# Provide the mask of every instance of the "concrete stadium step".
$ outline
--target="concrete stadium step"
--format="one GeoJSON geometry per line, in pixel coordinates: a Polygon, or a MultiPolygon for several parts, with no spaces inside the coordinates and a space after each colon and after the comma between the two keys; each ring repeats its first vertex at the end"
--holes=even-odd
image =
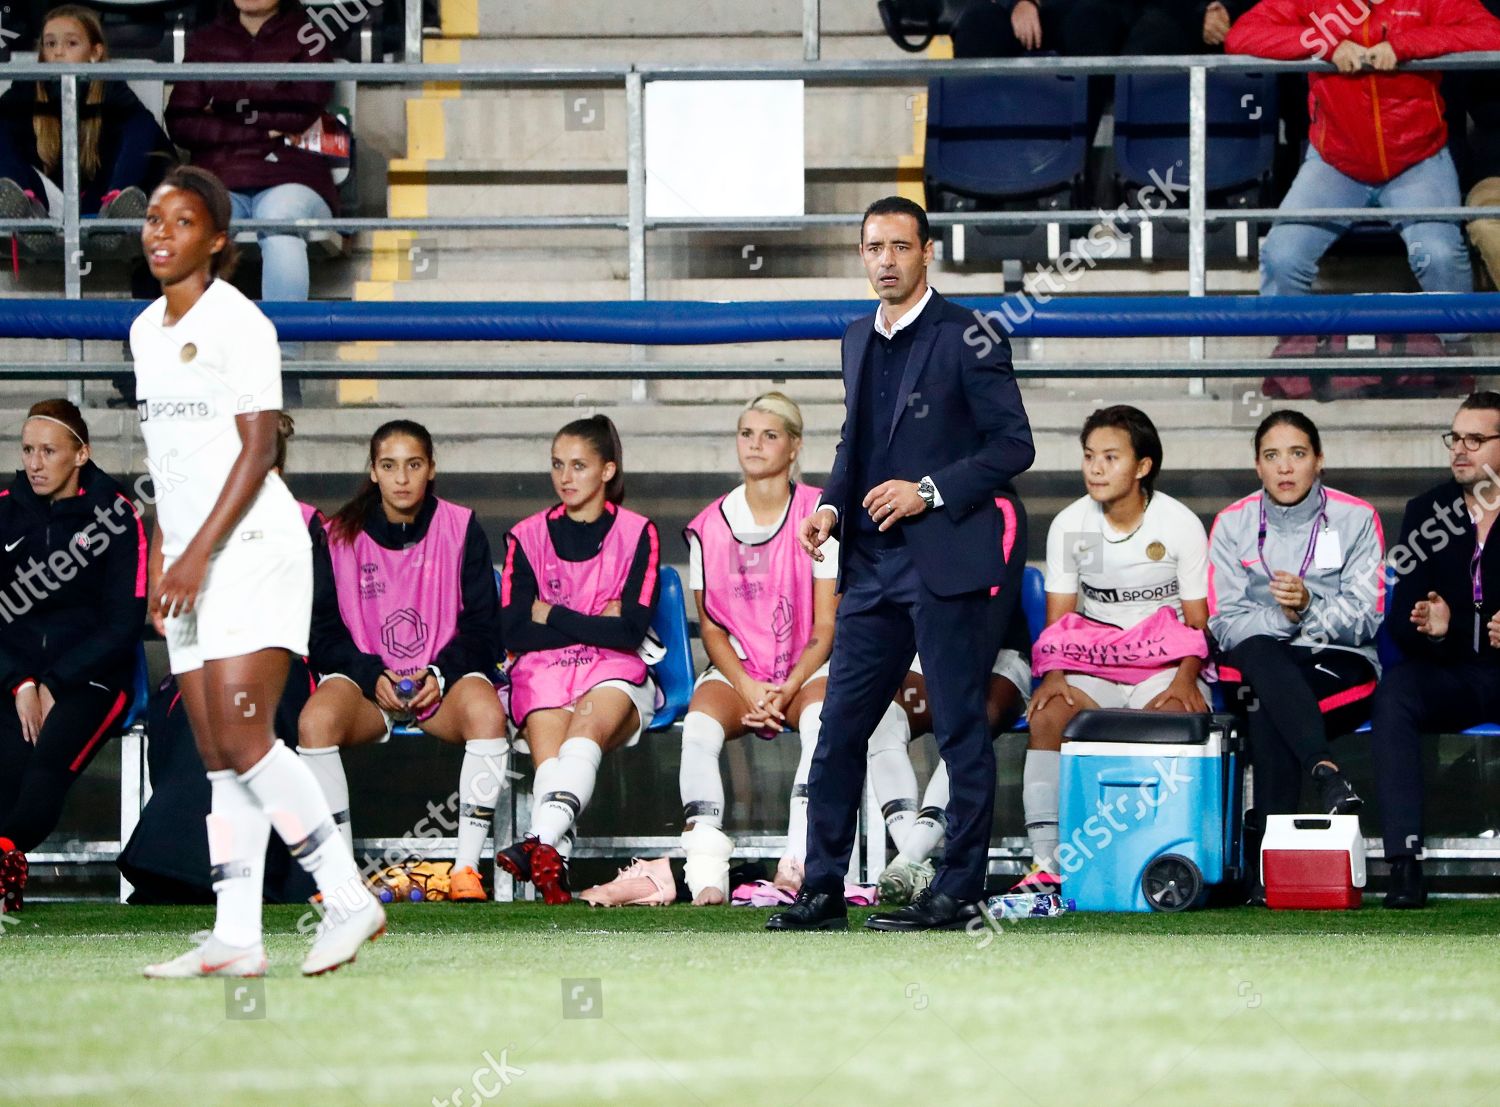
{"type": "MultiPolygon", "coordinates": [[[[802,34],[803,0],[767,0],[750,6],[733,0],[658,0],[650,4],[622,4],[612,0],[571,0],[566,5],[478,2],[478,38],[543,37],[570,39],[636,37],[696,37],[707,41],[717,36],[742,36],[802,34]]],[[[875,5],[867,0],[821,0],[821,32],[827,35],[869,33],[881,29],[875,5]]]]}
{"type": "MultiPolygon", "coordinates": [[[[733,402],[632,403],[618,393],[599,392],[580,403],[519,403],[516,396],[478,406],[433,405],[430,388],[425,401],[414,400],[402,406],[400,416],[424,422],[437,438],[440,465],[446,472],[523,474],[544,472],[547,439],[562,424],[598,409],[617,421],[625,445],[627,472],[692,474],[735,471],[733,424],[742,393],[733,402]]],[[[1320,425],[1333,479],[1365,470],[1441,469],[1445,458],[1436,434],[1452,415],[1453,399],[1346,401],[1330,405],[1303,405],[1320,425]]],[[[1250,423],[1238,417],[1236,382],[1215,382],[1206,396],[1157,396],[1144,403],[1168,445],[1163,471],[1214,471],[1247,475],[1251,467],[1250,423]]],[[[383,408],[299,409],[291,464],[301,474],[358,472],[370,431],[393,413],[383,408]]],[[[1097,399],[1028,391],[1027,404],[1038,449],[1037,472],[1068,473],[1079,466],[1077,430],[1097,399]]],[[[88,413],[96,455],[103,466],[123,472],[140,471],[142,451],[135,412],[95,409],[88,413]]],[[[834,382],[815,399],[808,390],[791,390],[803,398],[807,435],[803,458],[807,472],[827,472],[843,414],[834,382]]],[[[10,398],[0,406],[0,425],[19,427],[26,406],[10,398]]]]}
{"type": "MultiPolygon", "coordinates": [[[[545,65],[613,65],[635,63],[672,65],[723,62],[751,63],[760,62],[798,63],[805,57],[800,27],[759,35],[698,37],[690,36],[567,37],[521,36],[463,40],[459,45],[459,60],[466,64],[545,65]]],[[[823,34],[820,39],[820,58],[825,61],[899,59],[904,56],[875,21],[875,28],[865,33],[823,34]]]]}
{"type": "MultiPolygon", "coordinates": [[[[546,172],[624,171],[626,163],[626,110],[623,88],[597,87],[473,88],[442,104],[444,157],[413,164],[399,158],[391,163],[392,172],[464,173],[512,176],[546,172]]],[[[926,87],[916,85],[887,88],[809,86],[805,90],[805,153],[808,170],[894,169],[899,157],[915,153],[916,98],[926,87]]]]}

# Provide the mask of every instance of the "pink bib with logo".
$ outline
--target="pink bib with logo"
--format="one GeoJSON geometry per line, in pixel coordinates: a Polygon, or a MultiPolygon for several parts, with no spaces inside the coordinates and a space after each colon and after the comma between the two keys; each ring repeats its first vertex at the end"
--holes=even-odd
{"type": "MultiPolygon", "coordinates": [[[[422,541],[402,550],[386,549],[362,531],[349,543],[329,537],[329,547],[340,613],[358,649],[381,657],[388,668],[404,677],[423,670],[453,637],[462,607],[462,568],[464,542],[472,511],[440,499],[422,541]]],[[[464,674],[445,674],[450,680],[464,674]]]]}
{"type": "Polygon", "coordinates": [[[802,521],[816,510],[821,489],[802,484],[795,485],[784,522],[772,537],[755,545],[738,541],[722,511],[722,495],[705,509],[684,529],[698,540],[703,560],[705,608],[709,616],[735,638],[748,656],[743,660],[746,671],[756,680],[779,685],[797,663],[811,636],[814,612],[812,561],[800,548],[796,535],[802,521]]]}
{"type": "Polygon", "coordinates": [[[1205,633],[1182,624],[1171,607],[1164,606],[1131,628],[1120,628],[1071,612],[1043,630],[1032,648],[1034,676],[1054,670],[1076,672],[1134,685],[1187,657],[1208,658],[1205,633]]]}
{"type": "MultiPolygon", "coordinates": [[[[547,522],[562,515],[565,509],[561,504],[520,521],[511,531],[537,578],[538,599],[589,616],[602,615],[607,604],[622,600],[627,577],[642,533],[649,524],[645,516],[608,503],[605,510],[617,515],[598,554],[585,562],[564,561],[554,549],[547,522]]],[[[580,643],[567,647],[521,653],[510,666],[510,712],[518,728],[532,711],[569,706],[596,685],[615,678],[640,686],[647,678],[647,664],[636,654],[580,643]]],[[[658,551],[653,549],[640,603],[648,600],[655,581],[658,551]]],[[[502,605],[510,602],[512,565],[508,560],[502,575],[502,605]]]]}

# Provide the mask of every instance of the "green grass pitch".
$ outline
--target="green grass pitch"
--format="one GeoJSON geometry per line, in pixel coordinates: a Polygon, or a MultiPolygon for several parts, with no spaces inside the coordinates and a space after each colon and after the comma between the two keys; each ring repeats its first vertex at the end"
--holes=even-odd
{"type": "Polygon", "coordinates": [[[299,908],[267,909],[271,969],[262,993],[234,991],[246,982],[142,980],[140,965],[181,951],[189,934],[212,920],[209,908],[136,908],[86,903],[33,904],[0,929],[0,1104],[282,1105],[675,1104],[1254,1105],[1500,1105],[1495,1027],[1500,1021],[1500,900],[1444,900],[1425,912],[1278,913],[1245,909],[1166,916],[1080,916],[1016,922],[988,934],[766,934],[763,910],[404,904],[392,910],[389,934],[336,975],[304,981],[296,972],[306,940],[294,931],[299,908]]]}

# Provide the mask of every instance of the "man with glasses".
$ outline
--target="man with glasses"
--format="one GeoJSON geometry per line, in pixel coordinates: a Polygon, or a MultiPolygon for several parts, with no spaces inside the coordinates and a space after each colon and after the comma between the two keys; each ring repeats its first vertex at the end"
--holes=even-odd
{"type": "Polygon", "coordinates": [[[1480,391],[1466,398],[1442,439],[1449,452],[1451,479],[1412,499],[1406,506],[1399,542],[1388,553],[1387,564],[1396,581],[1386,625],[1405,658],[1386,670],[1376,693],[1372,719],[1372,741],[1386,857],[1392,866],[1386,908],[1425,907],[1426,893],[1421,872],[1423,789],[1420,735],[1432,732],[1453,732],[1500,718],[1500,540],[1489,542],[1492,524],[1500,513],[1500,392],[1480,391]]]}

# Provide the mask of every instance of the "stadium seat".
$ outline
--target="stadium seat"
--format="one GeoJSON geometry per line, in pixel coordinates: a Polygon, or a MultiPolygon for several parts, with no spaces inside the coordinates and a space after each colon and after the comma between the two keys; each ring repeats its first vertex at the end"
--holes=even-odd
{"type": "Polygon", "coordinates": [[[1046,598],[1043,571],[1033,566],[1028,566],[1024,569],[1021,599],[1022,608],[1026,618],[1031,641],[1033,645],[1046,625],[1046,598]]]}
{"type": "MultiPolygon", "coordinates": [[[[1377,654],[1383,671],[1404,659],[1399,646],[1389,632],[1390,621],[1393,612],[1394,588],[1394,581],[1388,578],[1386,586],[1385,608],[1386,616],[1376,636],[1377,654]]],[[[1476,737],[1500,737],[1500,723],[1480,723],[1461,732],[1464,735],[1476,737]]],[[[1354,733],[1368,733],[1371,729],[1371,724],[1367,721],[1356,729],[1354,733]]]]}
{"type": "MultiPolygon", "coordinates": [[[[1090,141],[1087,80],[1072,76],[989,76],[936,79],[929,84],[924,173],[928,211],[939,212],[994,210],[1061,210],[1082,206],[1085,165],[1090,141]]],[[[1071,230],[1055,222],[1027,228],[967,227],[960,225],[942,230],[946,261],[980,263],[1009,259],[1046,260],[1059,256],[1069,245],[1071,230]]]]}
{"type": "MultiPolygon", "coordinates": [[[[1210,73],[1207,82],[1207,205],[1212,208],[1268,206],[1278,129],[1277,85],[1275,75],[1210,73]]],[[[1116,181],[1122,200],[1132,208],[1138,207],[1141,190],[1153,183],[1153,176],[1186,186],[1189,151],[1189,78],[1182,74],[1141,74],[1116,76],[1114,149],[1116,181]]],[[[1143,259],[1186,256],[1187,233],[1185,223],[1144,224],[1137,234],[1137,255],[1143,259]]],[[[1249,223],[1209,225],[1206,244],[1211,256],[1253,257],[1256,235],[1249,223]]],[[[1184,190],[1173,206],[1186,208],[1187,198],[1184,190]]]]}
{"type": "Polygon", "coordinates": [[[651,668],[663,697],[663,703],[657,712],[649,730],[656,731],[668,729],[685,713],[692,694],[695,677],[685,599],[680,577],[675,568],[663,565],[659,571],[659,598],[651,629],[667,651],[665,658],[651,668]]]}
{"type": "Polygon", "coordinates": [[[120,725],[122,729],[127,730],[144,721],[148,710],[150,691],[149,669],[143,641],[137,643],[135,668],[132,678],[129,707],[120,725]]]}

